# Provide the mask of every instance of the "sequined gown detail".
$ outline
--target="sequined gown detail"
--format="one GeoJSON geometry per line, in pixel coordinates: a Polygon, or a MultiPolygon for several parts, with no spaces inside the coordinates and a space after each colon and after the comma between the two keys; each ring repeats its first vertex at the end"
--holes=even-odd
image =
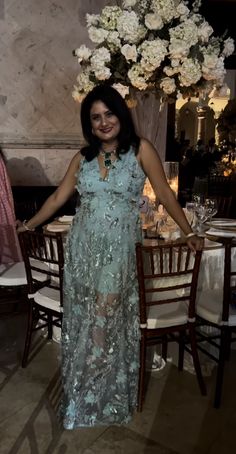
{"type": "Polygon", "coordinates": [[[64,427],[68,429],[84,426],[119,424],[128,422],[136,406],[138,382],[139,350],[138,293],[136,274],[135,242],[141,240],[141,231],[138,202],[144,186],[145,176],[132,149],[115,161],[106,180],[101,179],[97,157],[88,163],[84,158],[77,179],[77,189],[81,196],[81,204],[73,221],[66,245],[64,283],[64,309],[62,335],[62,370],[64,393],[61,409],[64,427]]]}

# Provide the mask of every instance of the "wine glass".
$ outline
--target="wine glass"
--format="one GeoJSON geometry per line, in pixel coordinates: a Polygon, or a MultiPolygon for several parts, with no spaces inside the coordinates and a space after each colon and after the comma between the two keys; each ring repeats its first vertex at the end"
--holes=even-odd
{"type": "Polygon", "coordinates": [[[197,221],[196,228],[196,229],[199,233],[203,233],[204,229],[203,226],[204,222],[208,220],[209,218],[209,214],[208,207],[204,204],[196,204],[194,209],[197,221]]]}
{"type": "Polygon", "coordinates": [[[186,202],[185,208],[186,210],[186,216],[189,223],[192,228],[194,222],[195,216],[195,211],[194,213],[195,207],[195,202],[186,202]]]}
{"type": "Polygon", "coordinates": [[[217,214],[218,209],[217,204],[217,200],[214,198],[206,198],[205,201],[205,205],[207,210],[208,216],[208,220],[211,221],[213,216],[216,214],[217,214]]]}

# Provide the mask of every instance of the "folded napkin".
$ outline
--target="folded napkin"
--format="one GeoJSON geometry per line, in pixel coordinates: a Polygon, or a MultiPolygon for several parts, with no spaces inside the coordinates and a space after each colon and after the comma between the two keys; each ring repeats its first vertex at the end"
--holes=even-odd
{"type": "Polygon", "coordinates": [[[211,228],[204,233],[207,235],[209,235],[221,237],[236,237],[236,231],[234,232],[235,231],[218,230],[214,228],[211,228]]]}
{"type": "Polygon", "coordinates": [[[47,231],[52,232],[65,232],[69,230],[70,228],[70,224],[48,224],[46,228],[47,231]]]}
{"type": "Polygon", "coordinates": [[[72,215],[65,215],[63,216],[58,218],[58,221],[62,223],[72,223],[73,219],[74,216],[72,215]]]}

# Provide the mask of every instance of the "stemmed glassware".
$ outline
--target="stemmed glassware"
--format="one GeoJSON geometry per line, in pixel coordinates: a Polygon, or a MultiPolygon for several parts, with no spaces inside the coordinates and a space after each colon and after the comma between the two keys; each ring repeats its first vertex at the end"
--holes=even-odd
{"type": "Polygon", "coordinates": [[[204,229],[204,228],[203,224],[207,221],[209,217],[208,212],[206,205],[202,204],[199,204],[195,206],[195,213],[197,222],[196,227],[197,232],[199,233],[203,233],[204,229]]]}
{"type": "Polygon", "coordinates": [[[195,218],[195,203],[193,202],[186,202],[185,209],[186,207],[186,216],[189,223],[191,227],[193,227],[195,218]]]}
{"type": "MultiPolygon", "coordinates": [[[[195,214],[196,220],[196,226],[195,226],[198,233],[203,233],[205,229],[203,224],[207,221],[211,221],[212,217],[217,213],[217,200],[214,198],[206,198],[204,199],[196,195],[193,204],[193,210],[195,214]]],[[[188,210],[188,208],[186,205],[186,209],[188,210]]]]}
{"type": "Polygon", "coordinates": [[[206,198],[205,201],[205,206],[207,207],[207,211],[209,216],[208,218],[211,222],[213,216],[216,214],[217,214],[218,209],[217,206],[217,200],[214,198],[206,198]]]}

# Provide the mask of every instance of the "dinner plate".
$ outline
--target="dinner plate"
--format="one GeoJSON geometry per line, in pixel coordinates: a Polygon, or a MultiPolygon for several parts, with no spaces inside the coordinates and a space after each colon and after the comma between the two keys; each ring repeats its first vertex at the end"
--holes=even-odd
{"type": "Polygon", "coordinates": [[[216,218],[212,220],[205,223],[208,226],[212,228],[223,230],[236,231],[236,220],[234,219],[230,219],[216,218]]]}
{"type": "Polygon", "coordinates": [[[217,237],[236,237],[236,228],[234,231],[232,230],[221,229],[221,230],[218,228],[211,228],[204,233],[207,235],[217,237]]]}

